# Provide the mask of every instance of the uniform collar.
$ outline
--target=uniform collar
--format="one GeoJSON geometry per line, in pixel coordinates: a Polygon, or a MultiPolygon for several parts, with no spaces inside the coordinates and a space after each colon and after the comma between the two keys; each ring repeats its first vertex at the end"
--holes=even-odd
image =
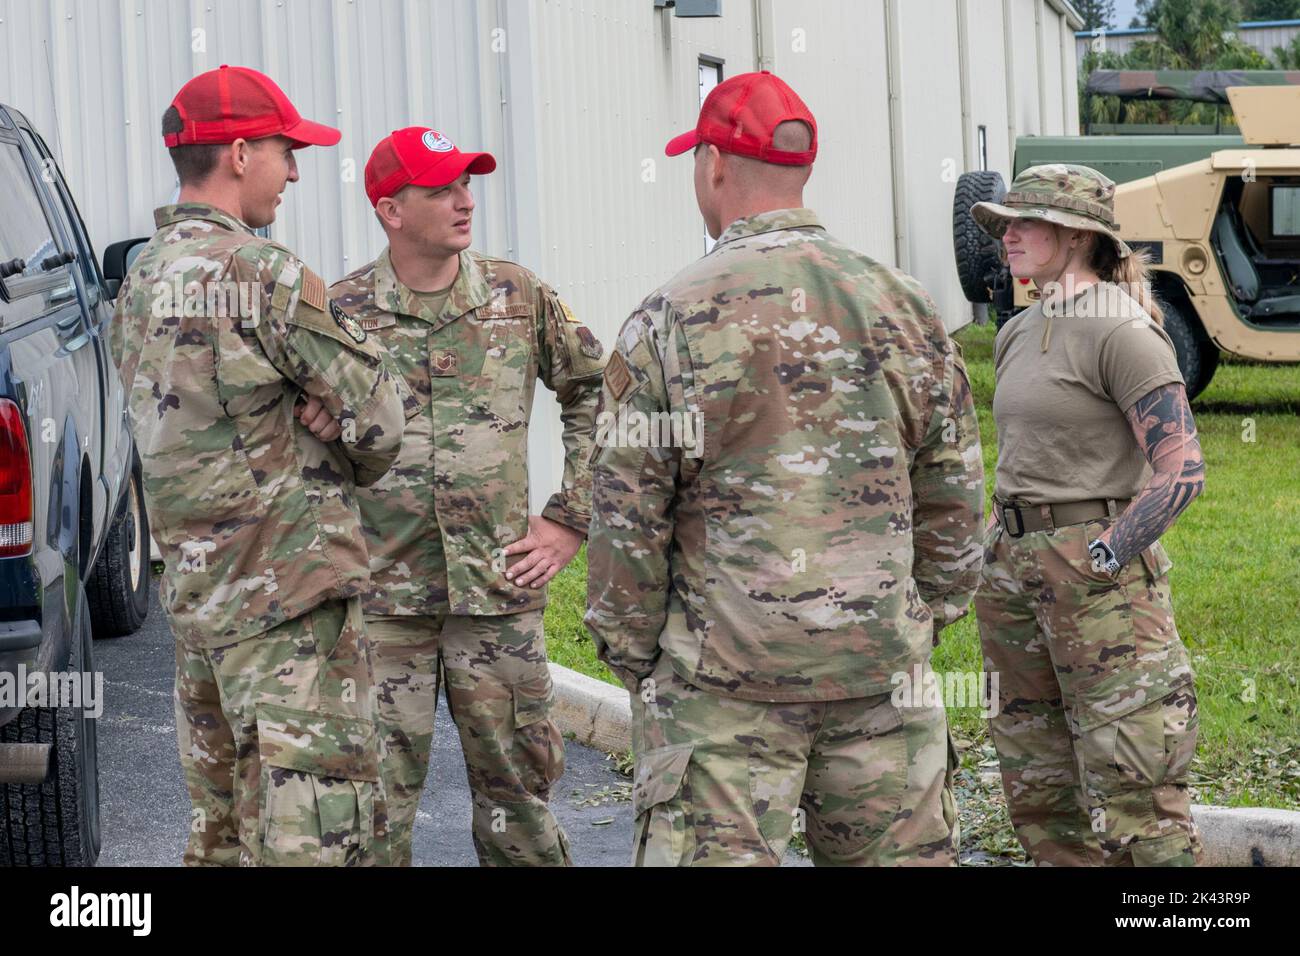
{"type": "Polygon", "coordinates": [[[824,228],[813,211],[806,208],[791,208],[769,211],[738,219],[731,223],[718,238],[715,248],[736,239],[773,231],[810,227],[820,229],[824,228]]]}
{"type": "Polygon", "coordinates": [[[376,304],[385,311],[414,317],[430,323],[436,328],[442,327],[463,315],[486,304],[492,295],[480,265],[467,250],[459,253],[459,266],[457,276],[440,311],[435,315],[418,296],[398,279],[392,266],[389,247],[385,247],[376,261],[374,276],[374,294],[376,304]]]}
{"type": "Polygon", "coordinates": [[[225,211],[206,203],[189,202],[164,206],[156,209],[154,215],[157,228],[188,220],[204,220],[215,224],[230,231],[254,234],[252,229],[237,217],[225,211]]]}

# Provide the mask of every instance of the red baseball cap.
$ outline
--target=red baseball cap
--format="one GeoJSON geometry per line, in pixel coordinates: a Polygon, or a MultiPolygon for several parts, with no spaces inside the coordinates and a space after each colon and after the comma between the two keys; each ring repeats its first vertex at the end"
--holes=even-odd
{"type": "Polygon", "coordinates": [[[817,125],[812,113],[790,86],[769,71],[736,75],[717,85],[707,96],[701,108],[696,128],[671,139],[664,150],[668,156],[676,156],[704,143],[712,144],[720,150],[783,165],[808,165],[814,161],[817,151],[817,125]],[[802,121],[810,126],[812,138],[809,150],[797,152],[773,149],[773,135],[778,125],[787,121],[802,121]]]}
{"type": "Polygon", "coordinates": [[[413,126],[394,131],[376,145],[365,167],[365,188],[373,207],[382,198],[391,196],[408,184],[432,187],[444,186],[456,180],[467,170],[472,174],[490,174],[496,167],[495,157],[485,152],[462,152],[442,133],[426,127],[413,126]]]}
{"type": "Polygon", "coordinates": [[[185,125],[181,132],[164,134],[165,145],[169,147],[194,144],[225,144],[240,138],[252,140],[282,134],[294,141],[293,149],[309,145],[332,146],[339,142],[341,134],[338,130],[303,118],[277,84],[267,76],[251,68],[223,66],[200,74],[184,85],[172,101],[185,125]]]}

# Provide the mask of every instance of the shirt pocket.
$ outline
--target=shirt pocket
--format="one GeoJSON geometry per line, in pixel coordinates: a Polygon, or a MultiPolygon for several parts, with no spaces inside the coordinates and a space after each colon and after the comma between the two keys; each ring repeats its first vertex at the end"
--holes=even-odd
{"type": "Polygon", "coordinates": [[[530,307],[523,305],[495,311],[480,319],[486,345],[480,377],[487,408],[493,415],[509,426],[516,426],[526,421],[531,407],[531,390],[535,377],[535,366],[530,307]]]}

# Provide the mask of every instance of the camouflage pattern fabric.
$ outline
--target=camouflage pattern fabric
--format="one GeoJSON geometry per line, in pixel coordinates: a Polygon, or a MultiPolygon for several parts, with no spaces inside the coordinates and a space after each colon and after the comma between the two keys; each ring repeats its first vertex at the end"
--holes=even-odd
{"type": "Polygon", "coordinates": [[[177,638],[197,647],[219,647],[262,634],[330,599],[362,594],[368,583],[367,553],[354,498],[354,485],[372,484],[396,458],[405,421],[399,381],[387,370],[380,348],[332,310],[322,280],[284,247],[253,235],[240,220],[209,205],[164,206],[155,213],[159,230],[133,263],[119,295],[111,333],[114,356],[124,382],[152,528],[165,565],[160,594],[177,638]],[[293,407],[301,396],[316,396],[343,427],[342,439],[325,444],[294,420],[293,407]]]}
{"type": "Polygon", "coordinates": [[[769,704],[718,696],[684,682],[663,658],[639,694],[633,696],[633,741],[637,759],[632,792],[636,822],[632,864],[647,866],[779,865],[794,831],[803,831],[812,861],[819,866],[909,865],[952,866],[957,860],[958,821],[950,780],[956,765],[943,707],[896,707],[888,694],[823,702],[769,704]]]}
{"type": "Polygon", "coordinates": [[[891,676],[926,661],[939,629],[964,616],[978,580],[984,483],[978,429],[965,368],[929,297],[913,279],[830,238],[810,209],[786,209],[738,220],[726,229],[713,250],[647,298],[623,327],[605,374],[602,409],[622,417],[696,422],[698,443],[649,440],[631,430],[598,437],[586,623],[601,656],[633,692],[663,654],[681,678],[709,693],[757,701],[826,701],[870,697],[891,690],[891,676]]]}
{"type": "Polygon", "coordinates": [[[1236,70],[1214,71],[1178,70],[1095,70],[1088,76],[1085,93],[1099,95],[1112,95],[1124,100],[1160,99],[1229,104],[1228,87],[1291,85],[1300,84],[1300,71],[1286,70],[1236,70]]]}
{"type": "Polygon", "coordinates": [[[424,302],[397,279],[386,249],[378,259],[332,286],[333,300],[385,349],[418,403],[419,413],[407,423],[401,454],[390,473],[357,494],[369,546],[372,587],[365,604],[367,615],[436,614],[448,605],[452,614],[498,615],[543,607],[546,589],[519,588],[504,577],[508,564],[502,549],[528,533],[528,429],[537,378],[554,391],[561,405],[565,462],[561,488],[542,511],[542,516],[586,533],[591,511],[590,454],[604,348],[538,277],[516,264],[470,252],[461,252],[458,276],[440,312],[432,315],[424,302]]]}
{"type": "Polygon", "coordinates": [[[1114,215],[1115,182],[1093,168],[1074,164],[1051,163],[1027,167],[1014,178],[1001,202],[980,202],[972,205],[970,212],[977,225],[994,238],[1002,238],[1011,220],[1016,218],[1044,221],[1072,229],[1083,229],[1101,233],[1112,240],[1121,259],[1131,254],[1131,249],[1120,237],[1114,215]]]}
{"type": "Polygon", "coordinates": [[[439,674],[447,689],[449,711],[459,731],[472,796],[474,844],[481,866],[547,866],[572,865],[566,835],[547,806],[550,790],[564,771],[564,740],[550,713],[555,694],[547,665],[541,610],[498,616],[403,615],[367,618],[367,630],[373,642],[380,728],[385,744],[382,770],[389,799],[391,861],[396,865],[410,865],[412,829],[427,773],[436,711],[439,674]]]}
{"type": "Polygon", "coordinates": [[[305,615],[275,627],[259,638],[214,649],[177,641],[176,718],[179,753],[193,807],[185,865],[277,865],[302,866],[371,865],[383,859],[387,811],[379,768],[379,742],[375,732],[373,684],[359,598],[327,601],[305,615]]]}
{"type": "Polygon", "coordinates": [[[1019,840],[1035,863],[1049,865],[1194,866],[1202,851],[1191,817],[1187,779],[1198,733],[1197,701],[1189,657],[1175,627],[1169,593],[1169,558],[1159,543],[1125,566],[1117,578],[1093,569],[1086,545],[1112,522],[1113,517],[1012,538],[996,524],[987,534],[981,587],[975,599],[986,671],[999,673],[999,712],[989,723],[1000,761],[1007,804],[1019,840]]]}

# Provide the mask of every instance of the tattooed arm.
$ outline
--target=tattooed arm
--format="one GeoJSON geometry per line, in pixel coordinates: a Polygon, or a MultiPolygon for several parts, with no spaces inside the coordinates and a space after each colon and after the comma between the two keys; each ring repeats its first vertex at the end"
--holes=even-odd
{"type": "Polygon", "coordinates": [[[1110,548],[1118,565],[1122,566],[1154,543],[1173,523],[1176,518],[1203,489],[1205,465],[1184,385],[1175,383],[1158,387],[1140,398],[1126,414],[1137,441],[1151,465],[1153,473],[1145,487],[1099,539],[1110,548]]]}

